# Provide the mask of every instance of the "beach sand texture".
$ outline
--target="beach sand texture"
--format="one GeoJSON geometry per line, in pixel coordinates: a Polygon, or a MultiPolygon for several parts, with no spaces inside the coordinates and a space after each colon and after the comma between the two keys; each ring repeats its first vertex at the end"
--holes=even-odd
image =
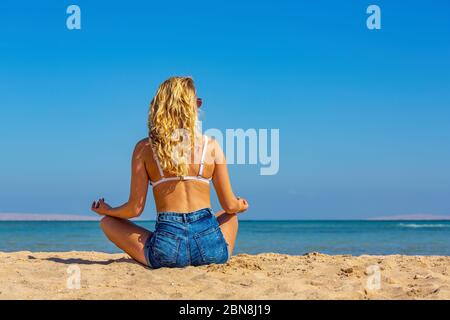
{"type": "Polygon", "coordinates": [[[146,268],[132,260],[125,254],[110,254],[94,252],[20,252],[8,253],[0,252],[0,299],[450,299],[450,256],[404,256],[400,255],[380,256],[356,256],[341,255],[333,256],[316,253],[299,256],[269,253],[254,255],[241,254],[234,256],[227,264],[175,269],[165,268],[154,270],[146,268]],[[78,266],[80,271],[80,288],[76,289],[76,274],[78,269],[72,265],[78,266]]]}

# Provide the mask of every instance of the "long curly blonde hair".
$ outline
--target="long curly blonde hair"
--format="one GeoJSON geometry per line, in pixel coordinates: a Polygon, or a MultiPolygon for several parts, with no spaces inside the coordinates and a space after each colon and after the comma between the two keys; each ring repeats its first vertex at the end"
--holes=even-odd
{"type": "Polygon", "coordinates": [[[189,77],[171,77],[161,84],[151,102],[148,120],[149,136],[155,154],[158,158],[162,169],[167,172],[179,176],[184,176],[188,174],[188,158],[190,155],[190,151],[194,144],[197,121],[197,105],[196,92],[193,79],[189,77]]]}

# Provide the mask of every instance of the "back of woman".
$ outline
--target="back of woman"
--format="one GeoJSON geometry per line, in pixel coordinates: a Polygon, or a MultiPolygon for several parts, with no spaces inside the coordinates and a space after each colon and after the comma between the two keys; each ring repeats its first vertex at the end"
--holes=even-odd
{"type": "Polygon", "coordinates": [[[147,143],[147,154],[146,158],[151,160],[146,162],[146,168],[152,188],[156,206],[157,212],[162,212],[167,211],[184,213],[194,211],[200,208],[210,207],[210,182],[213,176],[215,167],[214,150],[216,142],[205,136],[200,138],[195,147],[190,151],[193,155],[185,175],[179,175],[163,170],[161,164],[158,167],[159,157],[152,146],[151,142],[147,143]],[[198,163],[194,158],[201,159],[204,150],[204,160],[202,164],[198,163]],[[192,183],[177,183],[180,181],[192,181],[192,183]]]}
{"type": "Polygon", "coordinates": [[[101,221],[101,227],[109,239],[136,260],[153,268],[166,267],[179,267],[226,262],[232,253],[238,228],[237,213],[244,212],[249,206],[245,200],[235,196],[232,190],[224,155],[220,146],[215,140],[203,135],[197,130],[198,112],[202,102],[197,96],[193,80],[188,77],[172,77],[161,84],[151,103],[148,120],[149,136],[137,143],[132,156],[132,170],[130,194],[128,201],[121,206],[113,208],[106,203],[103,198],[92,203],[92,210],[105,216],[101,221]],[[128,220],[141,214],[144,208],[149,184],[152,188],[157,212],[157,220],[155,231],[151,232],[134,224],[128,220]],[[210,201],[210,186],[212,182],[223,210],[216,213],[212,211],[210,201]]]}

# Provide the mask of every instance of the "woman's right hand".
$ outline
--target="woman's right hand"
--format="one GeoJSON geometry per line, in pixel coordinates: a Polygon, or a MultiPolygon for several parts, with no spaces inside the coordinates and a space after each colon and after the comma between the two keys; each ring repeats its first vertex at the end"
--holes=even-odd
{"type": "Polygon", "coordinates": [[[237,212],[240,213],[244,212],[248,209],[249,205],[247,200],[243,198],[239,198],[238,202],[239,200],[240,210],[237,212]]]}

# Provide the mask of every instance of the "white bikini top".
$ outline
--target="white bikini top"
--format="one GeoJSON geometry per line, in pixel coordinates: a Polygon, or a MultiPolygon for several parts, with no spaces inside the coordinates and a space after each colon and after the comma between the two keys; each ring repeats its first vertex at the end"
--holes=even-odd
{"type": "Polygon", "coordinates": [[[170,181],[179,181],[194,180],[202,182],[209,184],[211,179],[209,178],[205,178],[202,176],[204,165],[204,161],[206,153],[208,141],[208,137],[204,135],[205,141],[202,152],[200,166],[199,171],[197,176],[181,176],[169,177],[165,177],[159,161],[154,149],[152,150],[153,156],[154,159],[157,165],[161,177],[162,178],[154,182],[150,181],[150,184],[153,188],[162,183],[170,181]]]}

